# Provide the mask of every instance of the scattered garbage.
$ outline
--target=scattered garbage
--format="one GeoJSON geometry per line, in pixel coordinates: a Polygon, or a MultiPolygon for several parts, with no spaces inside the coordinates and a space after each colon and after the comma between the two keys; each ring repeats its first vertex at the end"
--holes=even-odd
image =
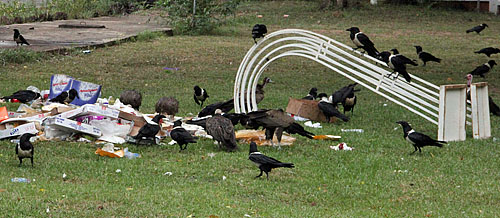
{"type": "Polygon", "coordinates": [[[11,182],[22,183],[30,183],[31,181],[31,180],[24,178],[14,177],[16,178],[12,178],[11,181],[11,182]]]}
{"type": "Polygon", "coordinates": [[[495,137],[493,137],[493,142],[495,142],[499,140],[495,137]]]}
{"type": "Polygon", "coordinates": [[[114,172],[118,173],[121,173],[121,169],[118,169],[114,172]]]}
{"type": "Polygon", "coordinates": [[[64,173],[63,172],[62,179],[65,180],[67,179],[67,175],[64,173]]]}
{"type": "MultiPolygon", "coordinates": [[[[240,143],[249,143],[253,141],[254,142],[259,146],[263,146],[267,145],[268,146],[273,145],[268,141],[270,140],[265,140],[265,132],[262,130],[239,130],[235,132],[236,139],[240,141],[240,143]]],[[[285,145],[292,145],[296,138],[290,136],[285,133],[283,133],[281,142],[281,146],[285,145]]],[[[272,140],[275,146],[278,142],[275,135],[274,135],[272,140]]]]}
{"type": "Polygon", "coordinates": [[[337,141],[341,139],[341,136],[327,135],[316,135],[312,137],[314,138],[312,139],[319,140],[332,140],[337,141]]]}
{"type": "Polygon", "coordinates": [[[312,123],[312,121],[308,121],[304,123],[304,125],[309,127],[316,128],[322,128],[321,124],[319,122],[315,123],[312,123]]]}
{"type": "Polygon", "coordinates": [[[226,176],[222,176],[222,179],[223,181],[227,179],[227,177],[226,176]]]}
{"type": "Polygon", "coordinates": [[[175,70],[176,71],[180,69],[178,68],[176,68],[164,67],[163,70],[175,70]]]}
{"type": "Polygon", "coordinates": [[[362,133],[365,131],[362,129],[341,129],[342,132],[353,132],[362,133]]]}
{"type": "Polygon", "coordinates": [[[174,173],[170,172],[166,172],[162,175],[166,175],[170,176],[174,173]]]}
{"type": "Polygon", "coordinates": [[[1,121],[5,120],[9,118],[7,110],[8,109],[4,106],[5,107],[0,107],[0,121],[1,121]]]}
{"type": "Polygon", "coordinates": [[[350,151],[354,149],[354,148],[347,146],[347,143],[343,143],[345,142],[341,143],[337,144],[339,145],[334,146],[330,146],[330,149],[337,150],[345,150],[350,151]]]}
{"type": "Polygon", "coordinates": [[[141,155],[137,153],[133,153],[128,151],[128,147],[124,149],[124,156],[128,158],[129,159],[134,159],[140,157],[141,157],[141,155]]]}
{"type": "Polygon", "coordinates": [[[82,53],[85,54],[89,54],[93,51],[89,50],[83,50],[82,53]]]}

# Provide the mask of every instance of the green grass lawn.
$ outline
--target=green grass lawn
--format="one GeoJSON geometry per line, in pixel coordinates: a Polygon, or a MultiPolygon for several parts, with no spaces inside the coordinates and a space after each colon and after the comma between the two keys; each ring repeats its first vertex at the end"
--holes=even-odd
{"type": "MultiPolygon", "coordinates": [[[[278,150],[270,147],[259,148],[264,153],[283,161],[295,163],[296,169],[275,169],[268,178],[254,179],[259,171],[248,159],[248,144],[239,144],[240,150],[231,154],[219,151],[211,140],[203,139],[181,153],[176,146],[139,147],[134,145],[123,145],[143,156],[138,159],[112,159],[95,155],[96,145],[70,142],[35,142],[35,168],[31,168],[27,162],[20,168],[14,153],[14,144],[6,140],[0,142],[0,213],[2,217],[77,217],[244,217],[246,213],[252,217],[496,217],[500,205],[499,140],[472,140],[470,127],[467,141],[450,143],[443,148],[425,147],[421,154],[409,155],[414,148],[402,138],[403,132],[395,121],[408,120],[416,130],[437,137],[436,126],[373,93],[361,88],[355,113],[349,123],[324,124],[322,129],[305,128],[315,134],[338,134],[355,151],[333,151],[328,147],[338,142],[314,141],[298,136],[295,145],[278,150]],[[23,177],[35,180],[30,183],[14,183],[9,180],[14,177],[23,177]],[[342,133],[341,129],[362,128],[365,133],[342,133]]],[[[352,44],[345,29],[355,25],[370,36],[379,50],[395,48],[410,58],[417,58],[413,45],[419,44],[427,51],[443,59],[441,64],[429,63],[427,67],[410,67],[408,71],[436,84],[465,83],[465,74],[490,59],[472,52],[485,47],[498,46],[500,19],[492,15],[404,6],[396,7],[383,6],[356,8],[340,11],[317,11],[317,5],[308,1],[261,1],[241,4],[234,20],[222,27],[212,36],[185,36],[163,37],[148,41],[131,42],[94,50],[90,55],[78,54],[59,56],[24,64],[7,64],[1,68],[0,95],[6,95],[30,85],[48,89],[51,74],[60,73],[103,85],[103,96],[118,96],[124,89],[136,89],[143,93],[142,113],[153,113],[156,101],[163,96],[175,96],[180,102],[179,116],[197,114],[199,107],[192,101],[192,89],[196,84],[207,89],[211,96],[206,103],[212,103],[232,97],[233,83],[239,64],[253,43],[249,32],[254,23],[266,23],[270,32],[286,28],[301,28],[321,33],[348,45],[352,44]],[[480,35],[464,33],[466,29],[483,22],[491,26],[480,35]],[[178,71],[163,71],[163,67],[178,67],[178,71]]],[[[351,81],[312,61],[295,57],[281,59],[273,63],[264,74],[276,82],[266,87],[266,96],[259,108],[286,108],[289,96],[301,98],[313,86],[324,92],[330,93],[351,81]]],[[[500,104],[499,68],[495,68],[486,78],[474,80],[489,82],[491,96],[500,104]]],[[[493,137],[500,138],[499,117],[491,117],[493,137]]],[[[7,104],[10,109],[18,108],[16,104],[7,104]]]]}

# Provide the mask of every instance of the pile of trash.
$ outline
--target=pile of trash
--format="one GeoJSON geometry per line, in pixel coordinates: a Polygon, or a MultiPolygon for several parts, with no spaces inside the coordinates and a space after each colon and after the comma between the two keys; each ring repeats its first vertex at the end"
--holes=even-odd
{"type": "MultiPolygon", "coordinates": [[[[35,86],[28,89],[42,96],[26,103],[21,104],[15,112],[7,111],[6,107],[0,107],[0,139],[16,138],[26,133],[37,134],[39,140],[76,141],[93,141],[97,143],[103,143],[122,144],[126,142],[132,143],[136,141],[130,136],[135,136],[144,124],[150,122],[154,114],[143,114],[129,105],[124,105],[119,99],[115,100],[111,97],[105,98],[100,98],[102,86],[77,80],[65,75],[53,75],[51,79],[50,90],[39,91],[35,86]],[[73,89],[78,93],[70,104],[52,102],[48,100],[73,89]]],[[[168,136],[173,127],[173,122],[183,117],[167,116],[160,125],[162,129],[150,143],[157,144],[161,138],[168,136]]],[[[195,125],[183,124],[184,128],[194,134],[202,136],[207,135],[203,128],[195,125]]],[[[23,102],[16,99],[9,99],[10,102],[23,102]]],[[[123,155],[116,156],[126,156],[126,150],[123,155]]]]}

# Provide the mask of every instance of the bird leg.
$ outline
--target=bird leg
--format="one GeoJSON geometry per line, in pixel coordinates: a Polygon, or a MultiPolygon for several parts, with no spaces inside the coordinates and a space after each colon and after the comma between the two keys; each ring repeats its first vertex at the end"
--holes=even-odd
{"type": "Polygon", "coordinates": [[[268,176],[268,172],[266,170],[265,174],[266,172],[266,176],[267,180],[269,179],[268,176]]]}
{"type": "Polygon", "coordinates": [[[258,178],[262,176],[263,175],[263,171],[261,170],[260,169],[260,174],[254,178],[258,178]]]}
{"type": "Polygon", "coordinates": [[[418,150],[416,146],[414,146],[414,150],[415,148],[414,152],[410,153],[411,156],[413,154],[418,150]]]}
{"type": "Polygon", "coordinates": [[[22,163],[22,158],[19,158],[20,164],[19,162],[19,167],[21,167],[22,163]]]}
{"type": "Polygon", "coordinates": [[[30,158],[31,160],[32,167],[34,167],[33,161],[33,157],[30,158]]]}
{"type": "Polygon", "coordinates": [[[389,78],[396,72],[394,70],[393,72],[388,75],[383,76],[389,78]]]}
{"type": "Polygon", "coordinates": [[[422,148],[418,147],[419,153],[421,153],[421,149],[422,148]]]}

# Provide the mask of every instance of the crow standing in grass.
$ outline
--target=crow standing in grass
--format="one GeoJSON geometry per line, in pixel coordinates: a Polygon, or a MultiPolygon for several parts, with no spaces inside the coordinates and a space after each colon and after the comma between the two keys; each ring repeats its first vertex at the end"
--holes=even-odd
{"type": "Polygon", "coordinates": [[[382,60],[387,63],[387,64],[390,68],[394,70],[394,72],[388,75],[389,78],[392,74],[397,72],[398,74],[395,79],[400,75],[404,75],[403,76],[408,83],[411,82],[411,78],[407,71],[406,70],[406,64],[410,64],[414,66],[418,66],[418,64],[404,56],[399,54],[397,55],[393,55],[389,52],[385,51],[379,54],[382,60]]]}
{"type": "Polygon", "coordinates": [[[197,137],[192,136],[189,132],[182,128],[182,121],[178,120],[174,122],[173,130],[170,133],[171,138],[175,141],[176,141],[179,146],[181,151],[186,149],[187,148],[187,144],[192,143],[196,143],[197,141],[196,142],[197,137]]]}
{"type": "Polygon", "coordinates": [[[302,99],[309,100],[315,100],[317,96],[317,88],[311,88],[311,89],[308,94],[308,95],[302,98],[302,99]]]}
{"type": "Polygon", "coordinates": [[[493,54],[495,54],[500,53],[500,49],[491,47],[486,47],[488,48],[484,48],[478,51],[473,52],[479,54],[484,54],[488,56],[489,57],[493,54]]]}
{"type": "Polygon", "coordinates": [[[262,24],[255,24],[252,30],[252,38],[253,38],[255,43],[257,43],[256,40],[258,38],[265,37],[263,36],[267,33],[267,29],[266,25],[262,24]]]}
{"type": "Polygon", "coordinates": [[[147,123],[140,128],[137,135],[132,137],[133,138],[139,141],[143,139],[144,138],[152,138],[154,139],[155,137],[161,129],[162,118],[167,118],[163,115],[157,114],[152,120],[153,123],[155,124],[147,123]]]}
{"type": "Polygon", "coordinates": [[[360,31],[358,27],[352,27],[348,29],[347,30],[345,30],[350,32],[350,38],[352,41],[357,47],[358,48],[354,48],[355,50],[361,48],[363,48],[368,54],[369,55],[376,58],[379,52],[378,51],[374,46],[374,44],[369,38],[367,35],[360,31]]]}
{"type": "Polygon", "coordinates": [[[397,123],[401,125],[403,129],[404,134],[404,138],[408,141],[413,144],[415,150],[411,154],[415,153],[418,150],[421,154],[421,148],[425,146],[433,146],[442,147],[444,143],[445,144],[448,142],[443,141],[439,141],[435,140],[424,134],[414,131],[410,125],[405,121],[399,121],[395,123],[397,123]]]}
{"type": "Polygon", "coordinates": [[[423,66],[426,66],[426,62],[433,61],[438,63],[442,62],[440,61],[442,60],[429,53],[422,51],[422,47],[417,45],[416,47],[415,45],[417,56],[418,54],[419,60],[420,58],[423,62],[423,66]]]}
{"type": "Polygon", "coordinates": [[[260,170],[260,174],[255,178],[261,177],[265,171],[266,175],[267,179],[268,179],[268,174],[272,169],[282,167],[290,168],[294,168],[294,164],[292,163],[283,163],[271,157],[269,157],[259,152],[257,148],[257,144],[255,142],[251,142],[250,145],[249,156],[249,160],[250,160],[257,165],[260,170]]]}
{"type": "Polygon", "coordinates": [[[202,107],[205,100],[209,97],[207,91],[204,89],[203,89],[196,85],[195,87],[194,85],[194,95],[193,97],[196,104],[200,105],[200,107],[202,107]],[[201,105],[200,103],[201,101],[201,105]]]}
{"type": "Polygon", "coordinates": [[[483,78],[486,76],[484,74],[488,73],[493,67],[494,65],[498,65],[497,64],[494,60],[489,60],[488,62],[482,65],[477,67],[471,72],[468,74],[476,75],[478,75],[483,78]]]}
{"type": "Polygon", "coordinates": [[[327,119],[327,122],[330,122],[330,118],[332,117],[336,117],[341,119],[345,122],[349,122],[349,118],[343,114],[340,113],[337,108],[336,105],[331,103],[328,99],[327,95],[324,93],[320,93],[318,96],[318,98],[322,99],[320,101],[318,104],[318,108],[320,109],[327,119]]]}
{"type": "Polygon", "coordinates": [[[487,26],[488,28],[488,25],[484,23],[481,24],[470,29],[466,30],[466,33],[475,32],[478,34],[480,34],[481,30],[482,32],[487,26]]]}
{"type": "Polygon", "coordinates": [[[21,136],[19,144],[16,145],[15,150],[20,162],[19,165],[20,167],[22,164],[22,159],[26,158],[30,158],[32,166],[33,168],[33,162],[34,148],[30,140],[31,137],[36,136],[35,134],[27,133],[26,133],[21,136]]]}
{"type": "Polygon", "coordinates": [[[23,44],[30,45],[26,40],[20,33],[18,29],[13,29],[14,33],[14,37],[13,35],[14,40],[18,46],[20,45],[22,46],[23,44]]]}
{"type": "Polygon", "coordinates": [[[19,102],[24,103],[31,102],[29,101],[35,100],[41,97],[40,93],[35,92],[30,90],[20,90],[16,92],[9,96],[2,97],[2,99],[6,100],[7,101],[13,99],[17,99],[19,102]]]}

